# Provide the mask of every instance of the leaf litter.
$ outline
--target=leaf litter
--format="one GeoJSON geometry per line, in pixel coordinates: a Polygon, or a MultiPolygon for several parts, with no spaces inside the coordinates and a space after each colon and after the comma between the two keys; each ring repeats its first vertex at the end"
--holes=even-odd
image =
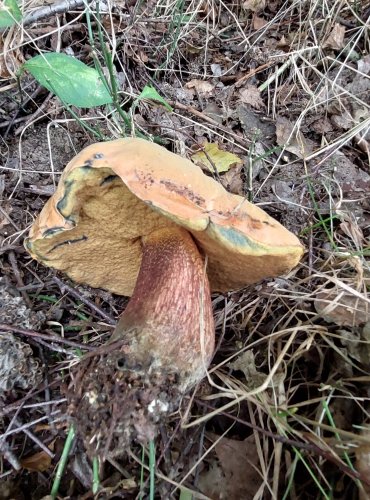
{"type": "MultiPolygon", "coordinates": [[[[300,266],[288,275],[213,299],[219,345],[209,377],[189,401],[189,409],[164,427],[157,445],[156,491],[160,498],[176,498],[175,484],[183,481],[186,489],[209,498],[261,498],[306,497],[366,498],[370,436],[368,431],[369,365],[369,292],[370,184],[369,157],[370,58],[366,29],[367,1],[354,8],[346,2],[334,22],[335,4],[268,2],[252,0],[220,10],[212,4],[187,2],[160,4],[149,1],[136,6],[120,2],[105,6],[93,20],[93,30],[102,22],[106,46],[113,56],[122,108],[127,109],[146,87],[154,88],[148,99],[138,100],[132,117],[132,131],[148,134],[182,155],[199,155],[197,161],[231,191],[255,202],[300,236],[308,251],[300,266]],[[153,104],[152,95],[162,97],[174,111],[153,104]],[[196,421],[196,425],[183,430],[181,425],[196,421]]],[[[97,138],[77,120],[93,125],[105,137],[118,137],[122,131],[117,113],[110,108],[76,109],[71,116],[57,98],[26,75],[21,78],[22,98],[18,92],[14,74],[24,60],[51,49],[70,54],[92,67],[92,54],[102,54],[90,45],[84,17],[78,7],[57,19],[55,14],[26,28],[34,43],[22,38],[20,26],[5,32],[0,51],[1,75],[5,90],[0,93],[2,142],[0,218],[0,271],[15,292],[2,296],[6,307],[16,302],[26,321],[21,327],[45,334],[64,335],[64,339],[96,346],[105,341],[110,331],[97,313],[53,282],[53,273],[30,261],[21,246],[28,227],[48,197],[64,165],[84,146],[97,138]]],[[[0,486],[9,499],[35,486],[35,500],[50,493],[58,458],[51,458],[33,439],[35,434],[47,448],[55,440],[57,451],[66,438],[66,424],[61,371],[68,383],[69,364],[77,361],[76,349],[65,346],[57,353],[37,339],[12,333],[12,343],[21,349],[16,357],[32,370],[25,373],[31,386],[16,382],[2,395],[0,423],[5,433],[18,411],[17,431],[3,441],[4,471],[0,486]],[[23,470],[16,475],[10,465],[28,459],[44,474],[41,485],[36,472],[23,470]],[[31,426],[31,436],[20,430],[23,422],[32,422],[41,416],[47,423],[31,426]],[[62,424],[54,424],[54,412],[61,408],[62,424]]],[[[127,499],[149,491],[148,480],[141,481],[140,445],[107,466],[100,479],[110,485],[124,484],[127,499]]],[[[92,466],[78,440],[60,486],[60,494],[78,498],[91,489],[92,466]]],[[[82,298],[89,297],[97,308],[117,318],[126,300],[69,283],[82,298]]],[[[19,319],[14,315],[9,322],[15,328],[19,319]]]]}

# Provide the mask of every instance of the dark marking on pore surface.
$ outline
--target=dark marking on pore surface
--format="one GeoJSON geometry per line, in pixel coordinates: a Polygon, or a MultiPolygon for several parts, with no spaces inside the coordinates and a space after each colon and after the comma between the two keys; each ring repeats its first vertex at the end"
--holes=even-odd
{"type": "Polygon", "coordinates": [[[72,179],[68,179],[64,181],[64,185],[65,189],[63,197],[57,202],[56,207],[60,214],[66,217],[66,216],[63,212],[63,211],[66,207],[68,203],[68,198],[71,192],[73,186],[75,182],[76,181],[72,179]]]}
{"type": "Polygon", "coordinates": [[[78,243],[79,242],[88,240],[88,236],[84,235],[82,237],[74,239],[66,240],[63,242],[59,243],[55,245],[47,252],[48,254],[52,252],[59,247],[70,244],[78,243]]]}
{"type": "Polygon", "coordinates": [[[117,175],[111,174],[106,177],[100,182],[100,186],[102,186],[110,183],[114,180],[120,177],[117,175]]]}
{"type": "Polygon", "coordinates": [[[50,228],[44,231],[42,235],[44,237],[49,237],[54,235],[55,234],[56,234],[64,229],[64,227],[60,226],[55,226],[57,227],[50,228]]]}

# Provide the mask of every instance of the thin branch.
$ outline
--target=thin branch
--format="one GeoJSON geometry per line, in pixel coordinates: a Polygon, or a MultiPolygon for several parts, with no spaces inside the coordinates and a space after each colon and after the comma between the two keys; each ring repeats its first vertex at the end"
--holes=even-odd
{"type": "Polygon", "coordinates": [[[49,334],[51,335],[44,334],[34,331],[6,324],[0,323],[0,330],[6,331],[31,337],[44,340],[50,342],[55,342],[65,344],[77,349],[77,348],[92,351],[96,349],[85,344],[81,344],[55,335],[49,334]]]}
{"type": "Polygon", "coordinates": [[[65,283],[57,277],[53,277],[52,280],[58,285],[62,292],[66,291],[89,307],[91,309],[105,319],[108,323],[112,325],[116,325],[116,320],[111,316],[91,301],[85,297],[77,290],[71,287],[65,283]]]}
{"type": "Polygon", "coordinates": [[[53,16],[53,15],[66,13],[66,12],[77,9],[87,4],[91,3],[91,0],[62,0],[55,3],[38,9],[25,16],[22,24],[25,26],[31,24],[40,20],[41,19],[53,16]]]}

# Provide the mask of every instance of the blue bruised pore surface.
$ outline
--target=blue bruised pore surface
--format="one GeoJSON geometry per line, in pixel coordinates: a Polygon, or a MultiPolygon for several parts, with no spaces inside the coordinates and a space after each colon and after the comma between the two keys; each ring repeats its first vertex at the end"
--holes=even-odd
{"type": "Polygon", "coordinates": [[[231,246],[240,248],[240,249],[245,251],[247,248],[251,249],[255,251],[261,251],[263,245],[256,243],[236,229],[229,227],[218,226],[211,223],[212,228],[212,232],[216,234],[219,238],[229,243],[231,246]]]}

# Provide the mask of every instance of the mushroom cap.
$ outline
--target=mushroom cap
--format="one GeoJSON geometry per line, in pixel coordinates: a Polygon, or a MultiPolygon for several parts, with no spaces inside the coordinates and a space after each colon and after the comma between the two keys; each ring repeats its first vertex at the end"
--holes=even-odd
{"type": "Polygon", "coordinates": [[[25,246],[34,258],[46,265],[63,271],[76,281],[128,296],[132,295],[141,262],[141,238],[156,229],[176,224],[184,227],[192,234],[198,246],[207,256],[207,269],[212,291],[225,291],[236,289],[264,278],[285,274],[297,264],[303,253],[303,248],[298,238],[262,210],[238,195],[230,194],[217,182],[204,174],[198,166],[156,144],[137,138],[126,138],[107,142],[93,144],[81,151],[65,168],[56,191],[46,204],[33,225],[25,246]]]}

